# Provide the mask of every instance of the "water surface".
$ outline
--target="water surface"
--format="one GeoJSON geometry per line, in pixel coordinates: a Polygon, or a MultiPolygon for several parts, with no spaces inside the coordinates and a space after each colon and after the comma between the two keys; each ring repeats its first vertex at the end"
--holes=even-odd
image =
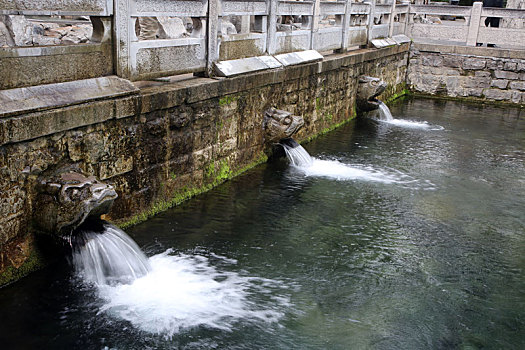
{"type": "Polygon", "coordinates": [[[285,159],[265,164],[219,187],[128,231],[149,258],[154,271],[136,284],[105,291],[80,282],[67,265],[53,266],[0,291],[0,341],[2,348],[173,349],[525,349],[525,120],[523,111],[459,103],[417,99],[391,107],[393,118],[435,126],[418,128],[372,121],[354,122],[303,146],[318,162],[310,172],[290,165],[285,159]]]}

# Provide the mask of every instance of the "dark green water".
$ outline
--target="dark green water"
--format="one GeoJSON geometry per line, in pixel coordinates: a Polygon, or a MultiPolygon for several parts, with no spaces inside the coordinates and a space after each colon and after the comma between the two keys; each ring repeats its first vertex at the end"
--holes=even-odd
{"type": "Polygon", "coordinates": [[[304,146],[312,156],[375,171],[400,180],[389,183],[367,179],[341,180],[328,176],[309,176],[290,168],[286,160],[275,161],[253,169],[246,174],[128,231],[149,256],[174,248],[174,255],[207,257],[207,266],[237,276],[272,280],[267,286],[245,290],[252,309],[272,309],[280,315],[276,319],[264,321],[232,317],[228,330],[206,325],[179,329],[170,337],[149,332],[100,309],[102,304],[96,291],[88,286],[81,287],[67,266],[49,268],[0,291],[0,347],[7,349],[53,348],[58,349],[101,349],[105,347],[123,349],[460,349],[524,349],[525,342],[525,111],[430,100],[417,99],[391,107],[393,117],[427,122],[445,129],[411,128],[366,121],[350,124],[304,146]]]}

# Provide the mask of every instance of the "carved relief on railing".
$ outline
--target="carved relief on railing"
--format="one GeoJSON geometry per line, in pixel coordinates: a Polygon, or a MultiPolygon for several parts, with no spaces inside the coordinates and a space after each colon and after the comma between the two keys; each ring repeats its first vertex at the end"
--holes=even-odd
{"type": "Polygon", "coordinates": [[[228,60],[254,56],[261,56],[266,52],[267,44],[268,8],[270,3],[263,0],[259,1],[222,0],[218,16],[218,28],[217,35],[219,60],[228,60]]]}
{"type": "Polygon", "coordinates": [[[48,1],[27,0],[23,1],[17,0],[0,0],[0,47],[13,47],[59,45],[67,45],[94,42],[101,42],[111,38],[106,34],[111,31],[109,22],[99,18],[111,16],[113,12],[113,2],[109,0],[86,0],[80,1],[76,0],[48,1]]]}
{"type": "Polygon", "coordinates": [[[188,1],[150,0],[119,0],[116,10],[117,38],[117,60],[118,74],[129,79],[144,79],[180,73],[204,71],[206,67],[206,55],[207,51],[206,40],[206,22],[208,14],[208,2],[203,0],[188,1]]]}

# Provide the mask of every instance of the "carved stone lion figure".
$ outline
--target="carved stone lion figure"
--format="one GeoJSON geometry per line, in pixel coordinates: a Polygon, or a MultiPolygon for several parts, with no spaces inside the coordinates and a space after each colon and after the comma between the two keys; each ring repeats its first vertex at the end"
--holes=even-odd
{"type": "Polygon", "coordinates": [[[384,92],[387,86],[385,82],[378,78],[366,76],[360,76],[359,79],[356,99],[357,109],[360,112],[366,112],[374,110],[379,108],[379,102],[380,102],[377,98],[380,94],[384,92]]]}
{"type": "Polygon", "coordinates": [[[88,177],[76,172],[65,172],[48,179],[41,181],[37,188],[38,192],[36,200],[33,218],[35,227],[42,231],[63,237],[67,237],[89,217],[94,217],[99,216],[108,212],[115,199],[118,197],[116,192],[112,186],[99,181],[93,176],[88,177]]]}
{"type": "Polygon", "coordinates": [[[289,112],[272,108],[265,111],[264,123],[265,135],[265,143],[277,144],[280,141],[292,137],[304,124],[304,119],[300,116],[294,116],[289,112]]]}

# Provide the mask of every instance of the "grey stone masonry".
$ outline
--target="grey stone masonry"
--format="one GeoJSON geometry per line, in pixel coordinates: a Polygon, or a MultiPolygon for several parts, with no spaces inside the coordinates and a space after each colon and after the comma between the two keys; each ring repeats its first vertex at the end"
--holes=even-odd
{"type": "Polygon", "coordinates": [[[521,50],[513,50],[473,47],[413,43],[411,50],[407,80],[408,85],[416,92],[434,95],[443,95],[451,97],[463,97],[525,105],[525,52],[521,50]]]}

